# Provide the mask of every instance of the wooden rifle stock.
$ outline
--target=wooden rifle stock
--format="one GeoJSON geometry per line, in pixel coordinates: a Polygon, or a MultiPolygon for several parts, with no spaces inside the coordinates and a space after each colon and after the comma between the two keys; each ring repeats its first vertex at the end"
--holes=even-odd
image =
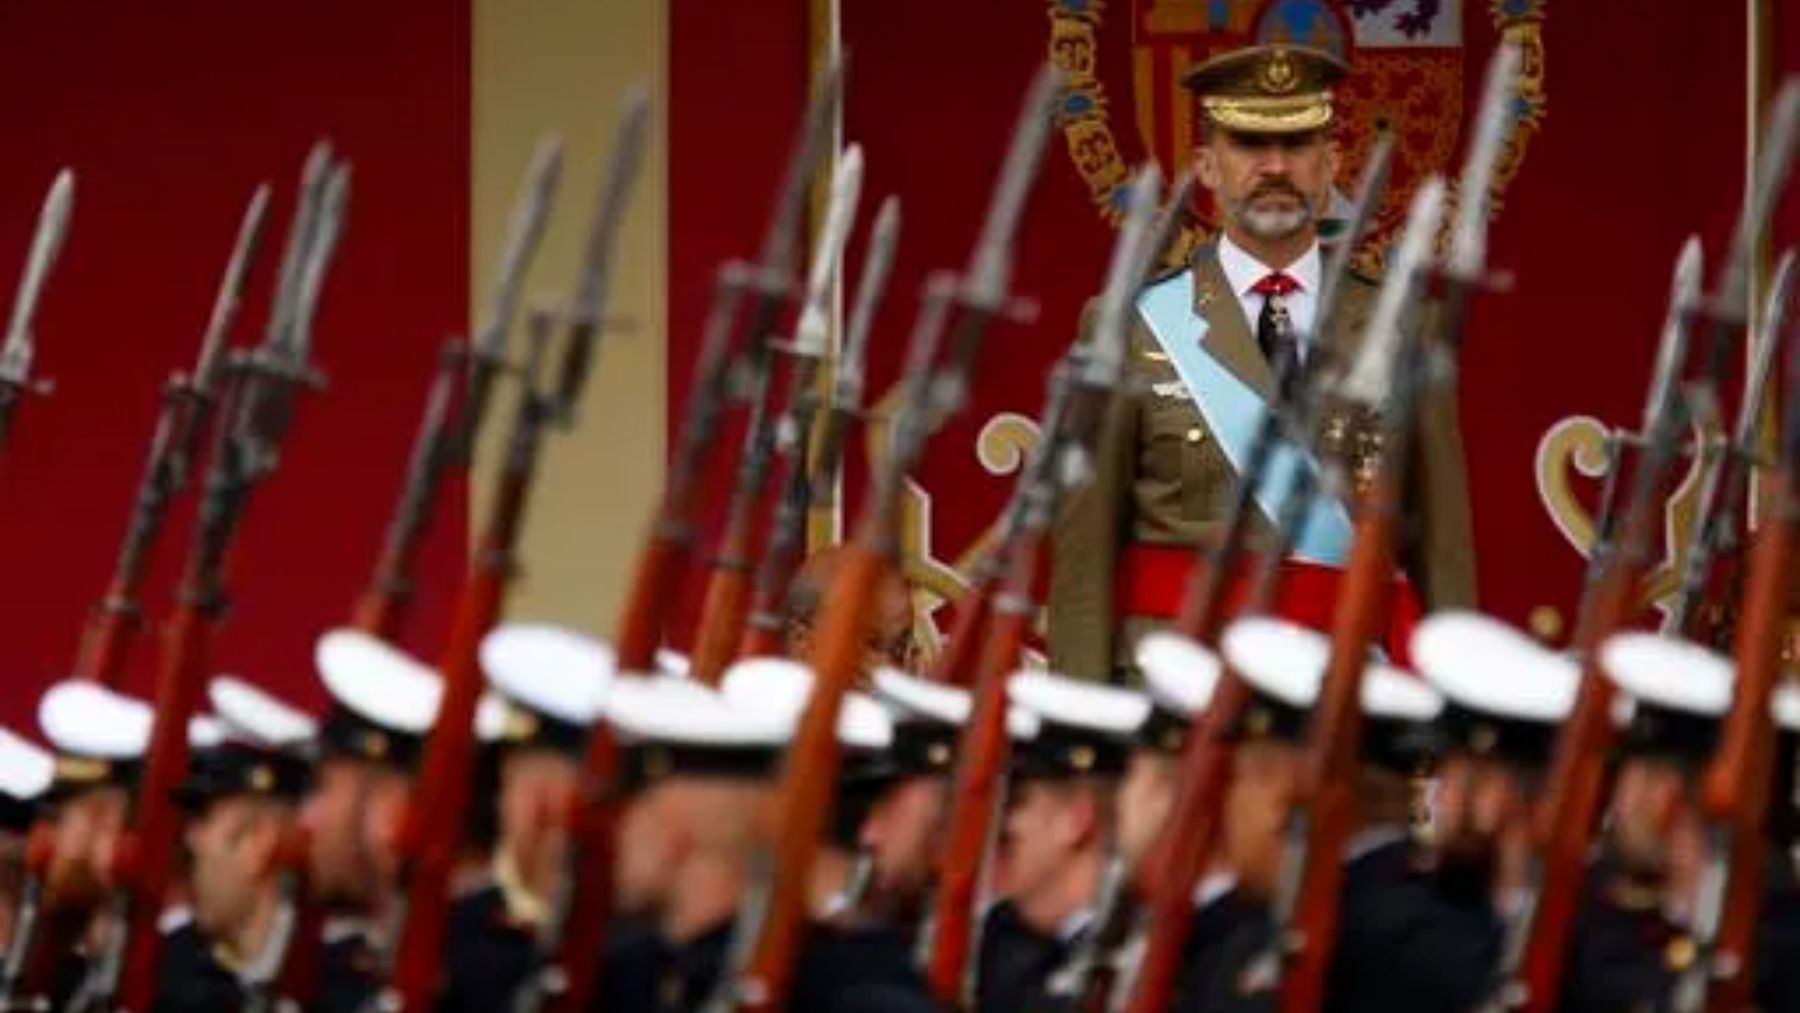
{"type": "Polygon", "coordinates": [[[966,689],[974,686],[977,680],[976,667],[984,634],[991,620],[995,588],[999,578],[998,565],[1003,546],[996,546],[980,566],[973,581],[956,603],[956,615],[944,648],[934,663],[933,680],[966,689]]]}
{"type": "Polygon", "coordinates": [[[1044,543],[1043,530],[1025,530],[1006,548],[1009,556],[1001,590],[993,604],[992,615],[980,639],[978,664],[974,668],[974,707],[959,743],[956,777],[935,894],[925,972],[928,987],[936,1000],[953,1009],[966,1007],[969,962],[976,934],[977,895],[991,829],[1006,772],[1007,742],[1005,685],[1019,665],[1025,639],[1035,615],[1032,589],[1044,543]]]}
{"type": "Polygon", "coordinates": [[[169,800],[170,792],[186,773],[188,759],[187,722],[196,709],[205,680],[212,639],[225,608],[220,591],[196,580],[188,581],[176,611],[155,699],[156,715],[137,803],[137,814],[130,836],[128,876],[132,895],[120,992],[124,1009],[151,1009],[156,989],[160,940],[157,924],[166,897],[177,850],[180,814],[169,800]]]}
{"type": "Polygon", "coordinates": [[[470,455],[467,448],[479,431],[481,420],[472,414],[486,404],[485,392],[499,361],[476,358],[459,342],[451,342],[441,351],[436,377],[432,383],[401,490],[369,581],[353,607],[352,622],[356,628],[391,643],[397,641],[408,617],[418,582],[416,578],[423,543],[441,502],[443,489],[465,487],[469,476],[470,455]],[[471,393],[481,387],[481,396],[465,398],[460,406],[452,406],[466,366],[469,370],[471,393]],[[449,429],[451,412],[459,412],[455,433],[449,429]]]}
{"type": "Polygon", "coordinates": [[[1602,561],[1577,632],[1575,649],[1582,662],[1580,686],[1572,712],[1558,734],[1545,791],[1535,817],[1534,834],[1540,855],[1535,905],[1519,962],[1520,1011],[1548,1013],[1555,1008],[1574,918],[1581,900],[1590,838],[1606,791],[1607,757],[1616,735],[1610,712],[1615,692],[1600,668],[1599,647],[1609,635],[1627,626],[1639,609],[1639,586],[1648,564],[1647,546],[1656,522],[1656,485],[1673,451],[1671,433],[1661,437],[1652,439],[1640,464],[1632,502],[1622,520],[1622,538],[1609,559],[1602,561]]]}
{"type": "Polygon", "coordinates": [[[802,715],[781,778],[776,825],[782,828],[777,840],[767,909],[744,976],[736,982],[736,1010],[764,1013],[785,1009],[793,970],[806,930],[805,907],[810,875],[826,813],[832,805],[840,748],[836,734],[839,705],[863,657],[866,632],[872,622],[875,594],[890,559],[891,538],[884,532],[865,530],[845,547],[841,569],[822,608],[812,661],[818,680],[811,702],[802,715]]]}
{"type": "Polygon", "coordinates": [[[439,667],[445,683],[437,718],[425,745],[417,787],[409,803],[398,851],[407,891],[404,922],[394,952],[390,994],[405,1011],[431,1009],[443,979],[443,950],[450,903],[449,884],[463,839],[464,815],[469,801],[475,750],[474,719],[482,687],[479,645],[501,616],[506,591],[516,565],[517,548],[545,429],[558,406],[551,395],[540,389],[538,366],[549,338],[550,314],[534,314],[526,378],[494,501],[462,589],[439,667]]]}
{"type": "Polygon", "coordinates": [[[1384,474],[1361,501],[1345,581],[1334,616],[1329,659],[1309,728],[1307,755],[1300,780],[1306,840],[1302,871],[1290,926],[1298,946],[1284,975],[1280,1005],[1284,1013],[1312,1013],[1323,1008],[1327,975],[1336,939],[1344,867],[1342,857],[1358,814],[1358,777],[1363,718],[1359,694],[1370,647],[1387,612],[1393,584],[1395,541],[1402,507],[1400,471],[1403,455],[1390,448],[1384,474]]]}
{"type": "Polygon", "coordinates": [[[1800,512],[1800,414],[1790,405],[1781,460],[1773,481],[1772,506],[1754,540],[1744,597],[1745,608],[1737,626],[1734,649],[1737,675],[1732,706],[1722,725],[1719,743],[1700,780],[1700,802],[1717,840],[1728,849],[1723,903],[1709,953],[1701,953],[1709,974],[1705,1008],[1710,1013],[1733,1013],[1750,1008],[1754,981],[1755,940],[1768,847],[1765,830],[1778,734],[1769,708],[1783,673],[1783,647],[1787,632],[1787,601],[1794,573],[1794,555],[1800,512]]]}

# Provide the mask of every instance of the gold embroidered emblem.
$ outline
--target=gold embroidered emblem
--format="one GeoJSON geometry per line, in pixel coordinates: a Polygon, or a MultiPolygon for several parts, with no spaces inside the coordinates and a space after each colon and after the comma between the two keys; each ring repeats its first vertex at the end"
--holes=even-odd
{"type": "Polygon", "coordinates": [[[1071,748],[1069,752],[1069,759],[1070,765],[1074,770],[1083,771],[1092,769],[1097,759],[1096,753],[1093,747],[1086,745],[1078,745],[1071,748]]]}
{"type": "Polygon", "coordinates": [[[1298,78],[1290,55],[1286,49],[1276,48],[1261,71],[1261,84],[1265,91],[1275,95],[1282,95],[1291,92],[1296,86],[1298,78]]]}

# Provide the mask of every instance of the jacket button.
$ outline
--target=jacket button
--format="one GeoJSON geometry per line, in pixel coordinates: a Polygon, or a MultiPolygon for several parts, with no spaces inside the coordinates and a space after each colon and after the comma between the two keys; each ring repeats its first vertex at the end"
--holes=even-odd
{"type": "Polygon", "coordinates": [[[1185,433],[1187,443],[1199,443],[1203,438],[1203,433],[1202,429],[1197,427],[1190,427],[1185,433]]]}

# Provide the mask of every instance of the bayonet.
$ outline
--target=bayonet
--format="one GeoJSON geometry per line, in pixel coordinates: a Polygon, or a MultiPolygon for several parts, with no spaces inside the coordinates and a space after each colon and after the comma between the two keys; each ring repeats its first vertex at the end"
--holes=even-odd
{"type": "Polygon", "coordinates": [[[1479,281],[1485,268],[1486,238],[1490,192],[1507,134],[1515,120],[1516,84],[1521,57],[1517,45],[1505,41],[1495,49],[1488,66],[1482,101],[1474,122],[1474,132],[1458,189],[1456,216],[1444,269],[1446,276],[1474,283],[1479,281]]]}
{"type": "Polygon", "coordinates": [[[9,434],[13,409],[22,393],[47,391],[47,385],[32,378],[31,371],[34,355],[33,321],[44,283],[59,254],[67,233],[74,196],[75,177],[72,171],[65,168],[58,173],[45,197],[16,294],[4,343],[0,345],[0,443],[9,434]]]}
{"type": "Polygon", "coordinates": [[[519,290],[524,274],[540,243],[560,179],[563,145],[560,135],[552,133],[542,139],[530,165],[510,218],[499,271],[487,313],[471,344],[471,355],[498,362],[504,360],[507,338],[516,316],[519,290]]]}
{"type": "Polygon", "coordinates": [[[648,96],[641,84],[628,92],[613,140],[607,171],[603,177],[583,264],[568,317],[569,334],[564,346],[557,399],[562,422],[566,426],[573,424],[577,398],[590,372],[595,342],[604,323],[600,315],[607,299],[612,272],[611,263],[632,186],[642,167],[648,120],[648,96]]]}
{"type": "Polygon", "coordinates": [[[269,327],[269,339],[272,344],[285,344],[294,319],[307,257],[312,244],[319,206],[332,166],[330,142],[319,140],[310,150],[302,170],[301,183],[278,274],[269,327]]]}
{"type": "Polygon", "coordinates": [[[1373,411],[1382,408],[1393,389],[1403,343],[1404,314],[1415,303],[1431,261],[1433,244],[1444,207],[1444,186],[1440,177],[1428,177],[1415,193],[1399,249],[1377,298],[1362,349],[1339,386],[1338,394],[1373,411]]]}
{"type": "Polygon", "coordinates": [[[1027,89],[1000,174],[966,272],[960,280],[956,301],[962,317],[948,351],[952,364],[931,379],[933,408],[938,420],[959,411],[967,400],[967,376],[972,372],[974,355],[988,322],[1008,309],[1012,253],[1027,198],[1038,176],[1044,152],[1061,100],[1065,77],[1056,67],[1047,63],[1039,68],[1027,89]]]}
{"type": "Polygon", "coordinates": [[[825,355],[829,329],[829,308],[833,282],[837,275],[846,238],[858,205],[863,167],[862,151],[859,145],[850,144],[843,153],[833,180],[825,221],[818,236],[809,272],[801,314],[792,346],[793,354],[818,359],[825,355]]]}

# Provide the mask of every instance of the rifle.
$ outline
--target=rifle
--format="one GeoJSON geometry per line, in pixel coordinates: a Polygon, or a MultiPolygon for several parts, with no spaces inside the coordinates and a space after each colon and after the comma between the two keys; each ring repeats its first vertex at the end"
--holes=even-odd
{"type": "MultiPolygon", "coordinates": [[[[1783,671],[1782,652],[1787,630],[1787,600],[1793,574],[1796,533],[1800,531],[1800,412],[1789,410],[1771,477],[1770,512],[1758,530],[1748,565],[1743,614],[1735,633],[1736,680],[1732,705],[1723,722],[1718,743],[1700,778],[1700,802],[1707,825],[1709,855],[1701,880],[1692,933],[1698,956],[1676,981],[1671,1007],[1682,1013],[1735,1013],[1752,1007],[1757,929],[1769,843],[1765,835],[1777,732],[1769,708],[1783,671]]],[[[1772,350],[1786,331],[1795,267],[1795,251],[1784,253],[1766,301],[1757,359],[1765,369],[1772,350]]],[[[1787,391],[1800,393],[1800,355],[1789,353],[1787,391]]]]}
{"type": "MultiPolygon", "coordinates": [[[[1442,193],[1434,179],[1417,191],[1395,278],[1382,294],[1399,293],[1391,304],[1384,297],[1371,323],[1369,345],[1339,389],[1370,411],[1384,407],[1384,450],[1376,483],[1358,498],[1354,539],[1332,625],[1332,646],[1311,722],[1295,808],[1290,815],[1282,881],[1277,900],[1278,935],[1286,963],[1281,992],[1282,1009],[1288,1013],[1320,1009],[1336,935],[1343,867],[1341,859],[1357,810],[1356,783],[1362,727],[1360,692],[1371,640],[1390,599],[1397,531],[1404,508],[1402,488],[1413,413],[1428,366],[1405,363],[1398,310],[1417,299],[1428,270],[1430,235],[1436,231],[1442,193]],[[1414,373],[1394,380],[1393,371],[1414,373]]],[[[1433,350],[1423,346],[1414,354],[1425,359],[1433,350]]]]}
{"type": "MultiPolygon", "coordinates": [[[[1232,749],[1225,735],[1249,700],[1250,690],[1229,665],[1223,665],[1208,706],[1194,715],[1183,749],[1170,814],[1145,862],[1151,873],[1139,878],[1148,887],[1146,942],[1128,1001],[1131,1011],[1160,1011],[1168,1005],[1192,923],[1193,897],[1220,826],[1220,809],[1231,773],[1232,749]]],[[[1225,618],[1225,588],[1247,541],[1252,513],[1257,510],[1255,491],[1264,480],[1286,428],[1302,434],[1311,430],[1310,390],[1299,380],[1297,359],[1288,356],[1279,363],[1276,390],[1283,403],[1271,405],[1261,418],[1219,540],[1200,548],[1201,560],[1191,573],[1173,632],[1214,648],[1225,618]],[[1296,416],[1293,426],[1284,426],[1283,415],[1296,416]]],[[[1382,135],[1365,164],[1354,205],[1324,275],[1314,333],[1330,334],[1350,261],[1375,212],[1387,178],[1392,152],[1392,136],[1382,135]]],[[[1295,472],[1247,605],[1248,612],[1265,612],[1271,605],[1282,561],[1301,527],[1308,501],[1305,470],[1295,472]]]]}
{"type": "Polygon", "coordinates": [[[410,801],[399,852],[408,890],[395,912],[389,981],[376,1000],[384,1011],[413,1011],[433,1008],[443,979],[444,940],[450,904],[449,881],[459,851],[473,765],[473,724],[482,684],[478,646],[500,616],[508,587],[517,571],[517,546],[543,440],[550,425],[570,428],[601,330],[605,279],[592,276],[606,271],[623,216],[625,195],[640,161],[648,100],[636,89],[627,98],[590,237],[588,253],[566,323],[567,335],[557,373],[546,382],[541,374],[554,320],[550,313],[532,313],[521,394],[514,415],[496,491],[477,549],[463,582],[452,626],[440,662],[446,688],[436,723],[426,742],[418,786],[410,801]]]}
{"type": "Polygon", "coordinates": [[[309,363],[312,320],[326,272],[342,231],[349,186],[348,167],[330,165],[328,149],[320,143],[309,156],[302,184],[303,198],[292,225],[290,243],[269,332],[261,346],[228,362],[227,421],[215,431],[208,473],[157,686],[155,714],[132,826],[115,903],[126,917],[73,1008],[102,1010],[112,1003],[115,986],[123,1009],[149,1010],[155,997],[161,937],[155,926],[163,905],[177,844],[179,821],[169,790],[182,777],[188,762],[187,720],[195,711],[206,673],[211,642],[228,602],[224,564],[253,491],[275,471],[300,387],[322,385],[323,380],[309,363]]]}
{"type": "Polygon", "coordinates": [[[57,258],[66,235],[73,202],[75,176],[71,169],[64,168],[58,173],[44,199],[16,296],[4,344],[0,346],[0,449],[10,435],[16,404],[26,394],[48,394],[51,388],[50,382],[32,378],[31,369],[34,352],[32,324],[44,283],[57,258]]]}
{"type": "Polygon", "coordinates": [[[1715,575],[1715,560],[1721,569],[1731,569],[1740,543],[1739,518],[1744,515],[1750,477],[1759,455],[1756,438],[1769,375],[1788,311],[1788,293],[1793,283],[1794,251],[1790,249],[1778,265],[1768,297],[1761,332],[1753,343],[1750,366],[1744,382],[1735,428],[1719,451],[1719,459],[1707,474],[1691,527],[1692,534],[1674,601],[1665,615],[1662,633],[1703,640],[1698,609],[1715,575]]]}
{"type": "Polygon", "coordinates": [[[506,343],[516,316],[519,289],[526,270],[540,243],[560,176],[563,142],[552,134],[540,142],[512,212],[500,270],[487,315],[474,342],[448,341],[440,354],[438,370],[428,394],[401,489],[370,580],[355,608],[355,626],[391,642],[397,637],[416,588],[418,554],[443,488],[465,485],[475,443],[498,375],[506,368],[506,343]],[[453,414],[452,404],[466,365],[467,373],[464,395],[453,414]]]}
{"type": "Polygon", "coordinates": [[[762,914],[753,933],[740,923],[741,960],[735,963],[711,1005],[742,1011],[783,1009],[804,930],[807,888],[823,822],[833,802],[838,754],[836,723],[841,701],[860,666],[878,579],[897,554],[899,495],[936,423],[964,405],[975,355],[990,321],[1009,310],[1007,292],[1012,244],[1048,138],[1061,78],[1052,67],[1040,69],[1027,94],[1000,179],[967,273],[956,281],[941,273],[932,277],[911,339],[900,411],[894,421],[894,444],[878,473],[822,612],[811,663],[816,673],[815,686],[783,764],[778,797],[778,835],[771,852],[770,876],[746,911],[762,914]],[[944,362],[932,371],[951,307],[960,311],[944,362]]]}
{"type": "Polygon", "coordinates": [[[1688,306],[1668,336],[1653,389],[1645,427],[1649,442],[1637,469],[1617,545],[1595,547],[1592,580],[1585,598],[1574,644],[1583,669],[1574,709],[1559,734],[1534,828],[1534,866],[1527,888],[1527,900],[1505,954],[1497,1000],[1507,1008],[1546,1013],[1555,1003],[1575,911],[1583,893],[1588,841],[1604,795],[1607,753],[1614,738],[1611,683],[1600,673],[1597,646],[1635,614],[1639,580],[1647,568],[1662,476],[1683,438],[1692,406],[1710,404],[1728,355],[1732,335],[1741,331],[1747,317],[1749,262],[1761,243],[1775,199],[1782,188],[1800,130],[1800,83],[1789,82],[1779,96],[1714,298],[1704,307],[1688,306]],[[1711,319],[1712,341],[1702,377],[1678,395],[1674,389],[1688,331],[1702,314],[1711,319]]]}
{"type": "MultiPolygon", "coordinates": [[[[745,367],[752,388],[750,414],[720,543],[708,575],[691,660],[690,677],[715,688],[738,651],[752,587],[753,530],[778,429],[786,431],[801,447],[789,474],[805,475],[805,441],[813,413],[815,380],[819,362],[826,353],[828,321],[826,307],[846,236],[855,217],[862,176],[861,148],[852,144],[845,152],[833,177],[829,205],[817,238],[802,311],[793,342],[784,348],[794,357],[788,388],[789,408],[776,426],[766,414],[774,342],[761,328],[766,320],[769,326],[788,286],[785,280],[772,291],[758,291],[751,317],[757,328],[749,332],[745,367]]],[[[814,106],[834,109],[835,96],[814,106]]],[[[808,132],[801,145],[811,144],[816,132],[808,132]]]]}
{"type": "Polygon", "coordinates": [[[255,189],[244,215],[213,306],[192,373],[172,372],[166,381],[147,458],[135,495],[127,527],[105,594],[84,626],[74,674],[115,688],[121,679],[132,638],[141,626],[141,590],[151,551],[171,505],[187,481],[217,399],[224,363],[224,343],[238,312],[250,269],[258,252],[270,194],[267,183],[255,189]]]}
{"type": "Polygon", "coordinates": [[[970,719],[960,736],[952,802],[929,927],[922,950],[927,985],[940,1003],[958,1008],[969,1004],[978,886],[1000,802],[1006,754],[1006,683],[1019,664],[1026,636],[1038,610],[1033,591],[1046,542],[1064,489],[1091,474],[1092,442],[1121,384],[1132,304],[1186,204],[1179,195],[1155,227],[1160,195],[1160,171],[1152,164],[1139,170],[1130,185],[1129,203],[1113,251],[1090,343],[1078,347],[1053,371],[1036,450],[1020,479],[1008,511],[1012,532],[996,553],[1005,559],[976,663],[970,719]]]}
{"type": "Polygon", "coordinates": [[[1340,387],[1340,393],[1366,410],[1382,413],[1385,432],[1377,480],[1358,497],[1354,538],[1332,623],[1330,653],[1309,726],[1296,803],[1290,815],[1276,914],[1283,967],[1281,1007],[1285,1013],[1321,1010],[1339,923],[1344,851],[1356,820],[1362,727],[1361,687],[1371,643],[1389,604],[1415,410],[1427,387],[1454,380],[1454,353],[1458,351],[1469,298],[1485,279],[1487,191],[1511,114],[1520,53],[1504,43],[1491,59],[1474,139],[1460,187],[1457,219],[1445,265],[1434,273],[1429,264],[1441,209],[1432,205],[1442,197],[1428,182],[1415,197],[1396,270],[1377,303],[1366,348],[1340,387]],[[1408,354],[1401,318],[1432,280],[1443,296],[1442,330],[1408,354]]]}
{"type": "Polygon", "coordinates": [[[807,516],[811,509],[834,504],[843,447],[850,421],[860,413],[865,375],[863,366],[870,329],[888,280],[899,235],[900,211],[898,199],[889,195],[879,209],[869,239],[842,350],[835,363],[835,375],[828,409],[821,419],[810,474],[806,466],[807,436],[813,429],[812,416],[821,408],[805,383],[806,399],[794,401],[786,484],[773,521],[773,532],[758,568],[740,656],[751,657],[786,655],[787,594],[805,546],[807,516]]]}
{"type": "MultiPolygon", "coordinates": [[[[389,641],[396,639],[413,595],[419,549],[443,487],[463,484],[494,378],[506,366],[505,344],[515,313],[518,287],[530,258],[539,243],[561,166],[561,140],[553,135],[542,141],[530,167],[511,220],[499,281],[485,322],[473,347],[453,340],[445,344],[426,402],[423,419],[410,456],[406,476],[370,582],[356,604],[353,621],[358,628],[389,641]],[[464,366],[468,366],[467,395],[450,414],[457,384],[464,380],[464,366]]],[[[280,955],[276,977],[258,995],[264,1005],[282,998],[306,1006],[316,994],[319,957],[325,910],[307,897],[306,836],[302,830],[285,844],[282,859],[282,890],[289,920],[276,945],[280,955]]]]}
{"type": "MultiPolygon", "coordinates": [[[[615,653],[617,669],[625,673],[654,673],[663,630],[673,605],[675,584],[692,551],[695,534],[696,483],[714,446],[723,405],[728,395],[734,362],[731,353],[736,306],[743,292],[758,284],[749,265],[733,260],[721,266],[702,339],[693,382],[655,516],[641,550],[620,621],[615,653]]],[[[572,829],[564,888],[538,941],[534,970],[524,978],[511,1004],[515,1011],[588,1009],[599,986],[598,953],[602,952],[611,911],[618,772],[617,742],[607,726],[592,728],[584,758],[583,790],[570,816],[572,829]]],[[[799,226],[800,200],[787,192],[803,185],[811,169],[791,164],[765,246],[765,255],[786,262],[799,226]]],[[[794,160],[810,165],[819,158],[823,147],[802,140],[794,160]]],[[[623,172],[626,164],[615,162],[615,174],[623,172]]],[[[817,117],[809,113],[807,130],[817,117]]],[[[825,88],[814,99],[822,102],[825,88]]]]}

